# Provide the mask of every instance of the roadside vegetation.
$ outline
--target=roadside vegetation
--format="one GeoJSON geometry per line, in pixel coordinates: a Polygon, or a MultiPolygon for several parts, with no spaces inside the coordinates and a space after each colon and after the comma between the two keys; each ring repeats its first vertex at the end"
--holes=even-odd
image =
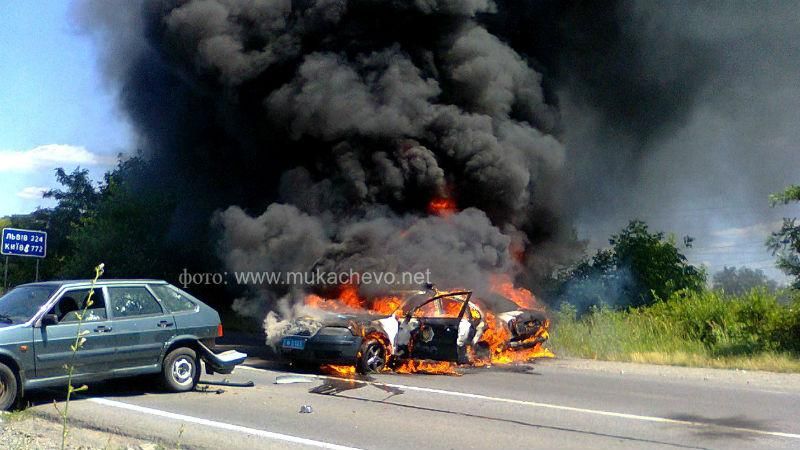
{"type": "Polygon", "coordinates": [[[699,292],[685,291],[674,292],[668,299],[660,299],[647,306],[617,309],[606,306],[593,307],[579,317],[575,307],[565,302],[555,313],[552,345],[557,355],[596,359],[663,364],[787,372],[800,372],[800,297],[785,303],[779,302],[779,294],[756,288],[744,294],[733,295],[720,291],[704,290],[699,292]]]}
{"type": "MultiPolygon", "coordinates": [[[[795,279],[792,286],[780,289],[759,270],[727,267],[713,276],[713,286],[708,286],[705,273],[687,263],[675,239],[664,234],[650,232],[644,223],[635,220],[624,230],[610,239],[610,246],[562,273],[560,282],[551,294],[551,304],[555,304],[551,346],[558,355],[595,359],[677,365],[776,371],[781,372],[800,372],[800,233],[796,219],[785,219],[782,228],[774,233],[766,243],[778,258],[778,266],[795,279]]],[[[800,200],[800,187],[794,186],[771,197],[772,205],[778,205],[800,200]]],[[[692,238],[683,238],[683,247],[691,246],[692,238]]]]}

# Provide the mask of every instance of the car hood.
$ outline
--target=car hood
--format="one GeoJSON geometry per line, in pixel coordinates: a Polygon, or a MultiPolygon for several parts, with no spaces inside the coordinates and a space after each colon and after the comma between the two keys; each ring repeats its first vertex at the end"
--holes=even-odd
{"type": "Polygon", "coordinates": [[[351,323],[366,324],[388,317],[387,315],[383,315],[360,313],[349,313],[345,314],[330,314],[320,319],[319,322],[324,326],[346,326],[351,323]]]}

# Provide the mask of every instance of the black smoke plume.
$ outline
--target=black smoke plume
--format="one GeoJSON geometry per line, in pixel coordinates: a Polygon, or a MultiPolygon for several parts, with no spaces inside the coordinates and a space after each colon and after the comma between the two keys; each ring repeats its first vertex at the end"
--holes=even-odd
{"type": "MultiPolygon", "coordinates": [[[[95,35],[104,52],[104,71],[154,168],[151,181],[180,192],[183,200],[176,212],[186,244],[213,248],[227,269],[267,271],[340,270],[429,270],[441,285],[485,289],[487,277],[496,273],[509,274],[531,289],[582,249],[573,230],[571,217],[631,198],[620,194],[637,185],[637,169],[656,143],[688,121],[698,97],[720,72],[721,43],[672,27],[681,20],[680,7],[659,9],[626,3],[490,0],[151,0],[140,2],[82,2],[76,10],[81,23],[95,35]],[[585,111],[599,123],[588,135],[571,132],[575,124],[564,121],[564,101],[575,111],[585,111]],[[431,199],[452,198],[460,212],[444,217],[429,213],[431,199]],[[205,241],[209,225],[221,233],[213,242],[205,241]]],[[[240,302],[239,307],[262,311],[287,294],[287,287],[264,286],[248,293],[259,302],[240,302]]],[[[705,6],[691,9],[712,16],[705,6]]]]}
{"type": "MultiPolygon", "coordinates": [[[[525,267],[509,248],[525,249],[535,259],[537,244],[557,246],[564,227],[557,200],[564,149],[557,137],[558,111],[545,97],[541,76],[528,59],[486,28],[479,17],[497,14],[497,5],[489,0],[349,1],[250,1],[200,0],[192,1],[150,1],[120,9],[99,1],[84,10],[85,20],[106,31],[107,72],[120,89],[122,103],[137,128],[143,149],[158,169],[154,176],[184,187],[187,209],[200,211],[222,231],[216,250],[229,270],[300,271],[321,268],[326,271],[430,271],[436,283],[484,289],[491,274],[519,275],[525,267]],[[444,217],[428,212],[430,201],[449,197],[460,211],[444,217]]],[[[286,287],[264,286],[254,292],[265,306],[286,294],[286,287]]],[[[240,308],[253,308],[253,303],[239,303],[240,308]]]]}

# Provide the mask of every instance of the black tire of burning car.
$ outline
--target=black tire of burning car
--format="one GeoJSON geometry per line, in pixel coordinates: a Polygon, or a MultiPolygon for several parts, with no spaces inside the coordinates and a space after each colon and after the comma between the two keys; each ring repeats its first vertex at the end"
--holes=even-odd
{"type": "Polygon", "coordinates": [[[387,352],[384,344],[377,339],[367,339],[362,345],[357,363],[357,368],[360,373],[364,374],[381,372],[387,364],[387,352]]]}

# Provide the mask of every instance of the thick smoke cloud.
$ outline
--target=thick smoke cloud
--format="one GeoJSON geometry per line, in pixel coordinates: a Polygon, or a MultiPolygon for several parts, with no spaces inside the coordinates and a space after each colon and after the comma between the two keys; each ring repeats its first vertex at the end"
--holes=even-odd
{"type": "MultiPolygon", "coordinates": [[[[478,288],[490,273],[507,273],[530,288],[583,249],[572,228],[575,218],[596,237],[616,232],[606,222],[639,215],[643,204],[677,208],[757,184],[762,194],[768,169],[751,172],[741,185],[732,186],[730,173],[745,172],[755,153],[742,146],[727,147],[710,138],[725,114],[764,140],[783,120],[760,101],[769,84],[751,71],[775,65],[788,77],[772,80],[785,87],[798,68],[793,27],[791,9],[772,4],[758,19],[738,5],[636,5],[621,1],[611,5],[587,2],[484,0],[262,0],[151,0],[111,6],[108,2],[81,2],[75,13],[104,49],[104,69],[156,170],[152,181],[177,185],[186,197],[183,207],[205,227],[211,218],[222,236],[212,246],[189,233],[186,240],[213,247],[227,268],[238,270],[345,269],[411,270],[430,267],[437,283],[478,288]],[[430,216],[427,208],[431,198],[450,196],[462,211],[447,217],[430,216]],[[746,106],[739,89],[753,89],[749,98],[765,119],[749,125],[742,123],[746,106]],[[693,163],[709,171],[698,174],[693,163]]],[[[294,295],[279,287],[248,293],[263,306],[294,295]]],[[[776,151],[774,167],[798,167],[787,145],[776,151]]],[[[778,115],[800,99],[795,88],[779,102],[778,115]]]]}
{"type": "MultiPolygon", "coordinates": [[[[702,246],[731,245],[715,239],[719,231],[774,222],[783,211],[769,210],[766,196],[797,180],[796,169],[800,164],[796,123],[800,109],[800,85],[796,82],[800,64],[799,29],[800,11],[793,3],[699,2],[581,2],[497,0],[497,13],[482,18],[488,29],[531,60],[544,76],[546,98],[557,99],[561,116],[560,137],[567,150],[568,204],[582,231],[599,243],[633,217],[643,218],[656,228],[696,236],[698,252],[702,246]]],[[[763,247],[765,234],[745,238],[750,244],[737,249],[755,254],[749,261],[769,258],[763,247]]],[[[725,260],[728,265],[749,259],[738,257],[725,260]]]]}
{"type": "MultiPolygon", "coordinates": [[[[90,2],[81,12],[106,41],[108,74],[121,86],[121,98],[154,165],[186,185],[196,209],[206,212],[221,235],[215,248],[226,269],[234,271],[430,271],[433,281],[444,287],[467,287],[485,291],[491,274],[518,275],[526,270],[516,254],[534,253],[536,236],[520,230],[539,227],[557,237],[562,214],[549,199],[559,188],[553,184],[564,162],[564,149],[554,133],[559,114],[545,99],[541,77],[527,59],[482,25],[478,16],[497,12],[492,1],[419,0],[414,2],[352,1],[277,1],[194,0],[190,1],[148,1],[124,8],[129,16],[90,2]],[[443,217],[429,213],[428,203],[443,196],[456,202],[460,211],[443,217]],[[112,32],[118,23],[133,24],[140,34],[118,38],[112,32]]],[[[288,315],[293,297],[303,294],[286,286],[257,286],[235,305],[242,313],[259,314],[279,303],[288,315]]],[[[389,286],[364,287],[364,291],[387,290],[389,286]]],[[[547,239],[549,245],[558,245],[558,239],[547,239]]]]}

